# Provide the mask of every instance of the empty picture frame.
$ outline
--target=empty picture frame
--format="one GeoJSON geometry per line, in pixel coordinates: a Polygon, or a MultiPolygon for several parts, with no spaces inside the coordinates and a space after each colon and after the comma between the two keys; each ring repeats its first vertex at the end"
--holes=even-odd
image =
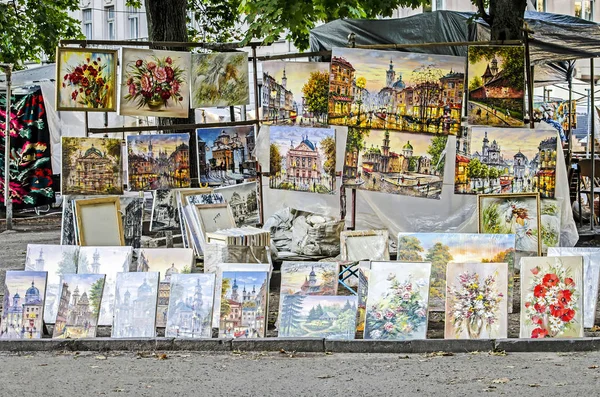
{"type": "Polygon", "coordinates": [[[118,196],[81,200],[75,200],[75,207],[78,238],[81,246],[124,246],[124,241],[123,226],[120,211],[120,201],[118,196]]]}
{"type": "Polygon", "coordinates": [[[390,259],[388,244],[389,234],[388,230],[370,230],[366,231],[347,231],[341,232],[340,238],[341,256],[341,261],[358,261],[362,260],[381,261],[389,261],[390,259]]]}

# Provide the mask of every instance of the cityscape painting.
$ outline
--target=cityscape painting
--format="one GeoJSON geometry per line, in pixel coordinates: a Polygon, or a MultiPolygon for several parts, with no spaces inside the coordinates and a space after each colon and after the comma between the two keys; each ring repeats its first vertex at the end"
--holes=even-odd
{"type": "Polygon", "coordinates": [[[221,107],[243,105],[249,104],[249,88],[248,53],[243,52],[221,52],[196,54],[192,54],[192,65],[191,108],[210,107],[221,107]]]}
{"type": "Polygon", "coordinates": [[[433,199],[439,199],[442,192],[447,136],[439,135],[410,133],[386,130],[373,130],[354,128],[348,128],[345,162],[343,172],[343,183],[345,187],[373,191],[433,199]]]}
{"type": "Polygon", "coordinates": [[[137,191],[190,187],[190,171],[189,146],[190,136],[186,132],[176,134],[136,135],[127,135],[128,173],[129,190],[137,191]]]}
{"type": "Polygon", "coordinates": [[[457,146],[455,168],[455,194],[464,194],[540,192],[541,197],[555,198],[556,167],[557,157],[557,136],[556,131],[550,130],[515,129],[484,127],[473,127],[470,131],[457,138],[457,146]]]}
{"type": "Polygon", "coordinates": [[[171,276],[170,285],[171,290],[169,298],[167,320],[165,334],[166,337],[190,338],[210,338],[212,335],[212,328],[211,324],[215,287],[215,275],[210,273],[195,273],[193,274],[174,274],[171,276]]]}
{"type": "Polygon", "coordinates": [[[116,282],[114,306],[114,313],[111,336],[114,338],[151,338],[156,336],[156,329],[155,324],[159,277],[159,272],[129,272],[125,273],[118,273],[116,277],[116,282]]]}
{"type": "Polygon", "coordinates": [[[43,330],[43,316],[46,287],[47,272],[43,271],[12,271],[8,270],[5,275],[2,314],[0,320],[0,339],[38,339],[42,338],[43,330]]]}
{"type": "Polygon", "coordinates": [[[273,189],[280,189],[318,193],[335,194],[335,184],[336,174],[335,169],[336,155],[335,130],[328,128],[319,128],[276,126],[270,126],[270,168],[269,187],[273,189]]]}
{"type": "Polygon", "coordinates": [[[329,70],[330,64],[326,62],[301,62],[271,61],[262,63],[263,75],[262,98],[262,118],[264,123],[269,124],[326,127],[328,107],[327,103],[329,86],[329,70]]]}
{"type": "Polygon", "coordinates": [[[175,194],[175,190],[169,190],[157,190],[153,192],[152,211],[150,225],[150,230],[153,231],[179,229],[179,217],[177,209],[175,194]]]}
{"type": "Polygon", "coordinates": [[[217,188],[213,191],[222,195],[231,209],[237,227],[248,226],[256,226],[259,222],[259,214],[257,194],[257,182],[249,182],[217,188]]]}
{"type": "Polygon", "coordinates": [[[332,53],[328,108],[329,124],[372,129],[384,129],[441,134],[456,134],[460,128],[465,74],[465,61],[463,57],[347,48],[334,48],[332,53]]]}
{"type": "Polygon", "coordinates": [[[502,127],[515,127],[522,126],[524,122],[525,63],[524,46],[469,46],[468,53],[468,123],[474,125],[484,125],[502,127]]]}
{"type": "Polygon", "coordinates": [[[60,295],[60,303],[53,332],[53,338],[73,339],[82,338],[91,338],[96,337],[97,325],[104,285],[105,278],[105,274],[70,274],[63,276],[60,295]]]}
{"type": "Polygon", "coordinates": [[[140,248],[143,231],[143,214],[145,202],[145,197],[121,196],[119,197],[120,204],[125,246],[130,246],[134,248],[140,248]]]}

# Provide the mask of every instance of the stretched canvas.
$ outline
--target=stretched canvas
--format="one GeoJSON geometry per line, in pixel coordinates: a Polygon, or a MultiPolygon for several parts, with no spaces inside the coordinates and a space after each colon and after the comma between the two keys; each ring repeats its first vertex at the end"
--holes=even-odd
{"type": "Polygon", "coordinates": [[[429,282],[431,273],[431,263],[374,262],[373,262],[372,261],[369,279],[364,337],[366,339],[404,340],[426,338],[428,315],[429,282]]]}
{"type": "Polygon", "coordinates": [[[231,209],[237,227],[248,226],[256,226],[259,222],[259,214],[257,192],[257,182],[249,182],[230,186],[219,187],[215,189],[215,193],[221,194],[231,209]]]}
{"type": "Polygon", "coordinates": [[[583,262],[581,256],[577,257],[529,257],[521,259],[521,303],[520,338],[564,338],[583,337],[584,288],[583,279],[583,262]]]}
{"type": "Polygon", "coordinates": [[[187,118],[190,106],[189,95],[190,71],[190,52],[167,51],[132,48],[123,48],[121,63],[121,83],[119,107],[119,114],[129,116],[145,116],[187,118]]]}
{"type": "Polygon", "coordinates": [[[202,233],[204,234],[235,227],[235,222],[230,209],[227,203],[223,203],[221,204],[199,204],[195,205],[196,212],[201,226],[202,233]]]}
{"type": "Polygon", "coordinates": [[[52,245],[28,244],[27,249],[25,268],[26,271],[43,271],[47,272],[47,281],[43,319],[46,324],[54,324],[58,309],[60,300],[61,284],[61,278],[68,274],[75,274],[77,271],[77,259],[79,250],[79,246],[65,245],[52,245]]]}
{"type": "Polygon", "coordinates": [[[487,127],[474,127],[457,141],[457,147],[455,169],[455,185],[454,190],[456,194],[519,193],[539,192],[542,197],[554,198],[555,194],[557,148],[557,135],[555,130],[535,130],[523,128],[516,128],[512,129],[487,127]]]}
{"type": "Polygon", "coordinates": [[[105,278],[105,274],[69,274],[62,277],[60,293],[60,304],[53,333],[53,338],[73,339],[84,338],[91,338],[96,336],[98,318],[100,310],[100,306],[104,287],[105,278]]]}
{"type": "Polygon", "coordinates": [[[562,212],[562,199],[544,199],[546,198],[540,200],[540,209],[541,213],[540,220],[540,231],[542,246],[542,253],[547,253],[549,247],[558,247],[560,243],[561,222],[562,212]]]}
{"type": "Polygon", "coordinates": [[[152,231],[168,230],[179,229],[179,218],[176,201],[175,200],[175,190],[156,190],[153,195],[152,216],[151,214],[150,229],[152,231]]]}
{"type": "Polygon", "coordinates": [[[370,262],[366,262],[364,266],[360,266],[358,270],[357,294],[358,302],[357,320],[356,329],[359,332],[364,332],[365,329],[367,300],[369,284],[370,268],[370,262]]]}
{"type": "Polygon", "coordinates": [[[190,338],[209,338],[213,335],[211,326],[215,287],[215,274],[207,274],[195,273],[193,274],[172,274],[170,282],[170,293],[168,306],[167,323],[165,333],[165,337],[190,338]]]}
{"type": "Polygon", "coordinates": [[[464,57],[440,55],[347,48],[334,48],[332,53],[328,108],[329,114],[329,124],[353,127],[435,133],[436,134],[456,134],[460,127],[462,101],[464,86],[465,64],[464,57]]]}
{"type": "Polygon", "coordinates": [[[68,137],[62,136],[62,172],[61,176],[62,186],[62,194],[87,195],[123,194],[121,139],[103,138],[68,137]]]}
{"type": "Polygon", "coordinates": [[[118,50],[111,50],[76,48],[62,48],[58,47],[56,58],[57,62],[56,71],[56,110],[97,111],[107,112],[116,110],[116,102],[117,84],[116,79],[117,57],[118,50]]]}
{"type": "Polygon", "coordinates": [[[100,309],[98,325],[111,325],[115,306],[115,290],[117,273],[122,272],[128,272],[131,260],[133,249],[130,247],[95,247],[87,246],[80,248],[78,259],[78,274],[105,274],[106,276],[100,309]]]}
{"type": "Polygon", "coordinates": [[[327,127],[327,102],[329,83],[329,62],[303,62],[271,61],[262,63],[263,76],[262,117],[263,123],[270,124],[327,127]]]}
{"type": "Polygon", "coordinates": [[[61,245],[77,245],[76,236],[76,231],[74,209],[72,202],[77,196],[64,195],[66,196],[62,196],[62,208],[61,231],[61,245]]]}
{"type": "Polygon", "coordinates": [[[105,197],[81,200],[74,200],[76,224],[76,234],[78,243],[83,246],[121,246],[125,244],[120,201],[118,196],[105,197]]]}
{"type": "Polygon", "coordinates": [[[336,295],[338,288],[338,271],[339,267],[337,262],[296,262],[284,261],[281,266],[281,285],[280,294],[284,295],[336,295]]]}
{"type": "Polygon", "coordinates": [[[136,272],[126,273],[117,273],[116,280],[114,307],[114,313],[111,336],[114,338],[143,338],[147,337],[151,338],[156,336],[156,329],[155,324],[159,277],[158,272],[150,272],[140,273],[136,272]]]}
{"type": "Polygon", "coordinates": [[[508,263],[453,263],[448,265],[446,282],[447,288],[444,338],[449,339],[488,339],[507,338],[508,318],[508,263]]]}
{"type": "Polygon", "coordinates": [[[572,114],[571,119],[571,124],[569,127],[569,105],[568,101],[559,100],[555,98],[549,101],[536,101],[535,96],[533,106],[534,106],[533,117],[535,122],[545,121],[555,127],[560,126],[565,131],[570,128],[577,129],[577,115],[576,113],[577,101],[573,99],[571,110],[572,114]]]}
{"type": "Polygon", "coordinates": [[[193,54],[191,59],[192,65],[191,104],[192,108],[209,107],[220,107],[242,105],[249,105],[248,53],[244,52],[230,52],[228,53],[215,53],[193,54]]]}
{"type": "Polygon", "coordinates": [[[0,339],[38,339],[42,338],[43,330],[43,316],[45,301],[46,285],[47,275],[46,271],[10,271],[6,271],[4,286],[4,292],[2,308],[2,316],[0,320],[0,339]]]}
{"type": "Polygon", "coordinates": [[[388,230],[370,230],[368,231],[341,231],[340,238],[341,260],[346,261],[358,261],[362,260],[381,261],[389,261],[389,234],[388,230]]]}
{"type": "Polygon", "coordinates": [[[335,130],[330,128],[291,127],[286,126],[271,126],[270,131],[270,168],[269,187],[273,189],[281,189],[307,192],[335,194],[335,163],[336,159],[335,130]]]}
{"type": "Polygon", "coordinates": [[[548,247],[548,257],[577,256],[582,257],[583,263],[583,294],[584,298],[583,303],[583,325],[587,328],[592,328],[595,324],[596,310],[598,298],[598,287],[600,280],[600,249],[593,247],[548,247]]]}

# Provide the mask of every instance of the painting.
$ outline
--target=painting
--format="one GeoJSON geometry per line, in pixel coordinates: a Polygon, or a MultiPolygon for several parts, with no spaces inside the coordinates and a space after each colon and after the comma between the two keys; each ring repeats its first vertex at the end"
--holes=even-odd
{"type": "Polygon", "coordinates": [[[47,283],[45,295],[45,303],[43,317],[43,321],[48,324],[54,324],[60,302],[61,278],[68,274],[75,274],[77,271],[77,259],[79,250],[79,246],[67,245],[52,245],[28,244],[25,265],[25,271],[43,271],[47,272],[47,283]]]}
{"type": "Polygon", "coordinates": [[[381,261],[389,261],[389,234],[388,230],[370,230],[366,231],[343,231],[340,235],[340,240],[341,260],[346,261],[358,261],[362,260],[381,261]]]}
{"type": "Polygon", "coordinates": [[[143,232],[143,216],[145,201],[145,197],[138,197],[120,196],[119,198],[120,202],[121,214],[124,236],[124,245],[133,247],[134,248],[141,248],[141,240],[143,232]]]}
{"type": "Polygon", "coordinates": [[[344,186],[350,188],[434,199],[439,199],[441,195],[443,182],[447,136],[426,134],[419,134],[385,130],[373,130],[353,128],[348,128],[348,135],[346,143],[346,153],[342,179],[344,186]]]}
{"type": "Polygon", "coordinates": [[[120,93],[119,114],[123,116],[148,116],[182,118],[187,118],[189,110],[190,52],[183,52],[128,48],[123,48],[121,63],[121,86],[120,93]]]}
{"type": "Polygon", "coordinates": [[[116,96],[117,90],[116,76],[117,58],[117,50],[74,48],[62,48],[58,47],[56,58],[57,62],[56,71],[57,75],[56,106],[57,111],[71,110],[80,111],[100,111],[104,112],[115,111],[117,100],[116,96]]]}
{"type": "Polygon", "coordinates": [[[259,222],[259,213],[257,191],[257,182],[248,182],[235,185],[216,188],[215,193],[221,194],[231,209],[237,227],[248,226],[256,226],[259,222]]]}
{"type": "Polygon", "coordinates": [[[542,197],[551,198],[555,197],[557,149],[557,135],[555,131],[512,128],[473,127],[470,131],[458,138],[455,167],[455,185],[454,190],[456,194],[523,193],[539,192],[542,197]]]}
{"type": "MultiPolygon", "coordinates": [[[[545,121],[559,131],[562,129],[564,131],[569,130],[569,102],[563,100],[553,99],[549,101],[536,101],[534,96],[534,105],[533,118],[535,122],[545,121]]],[[[577,105],[577,101],[573,100],[571,106],[572,113],[571,122],[571,128],[576,129],[577,127],[577,116],[576,111],[577,105]]]]}
{"type": "Polygon", "coordinates": [[[117,272],[129,272],[132,253],[133,251],[131,247],[88,247],[80,247],[78,262],[78,274],[105,274],[106,276],[100,309],[98,325],[111,325],[115,306],[115,289],[117,272]]]}
{"type": "Polygon", "coordinates": [[[581,257],[530,257],[521,259],[521,301],[520,338],[564,338],[583,337],[584,288],[583,281],[583,263],[581,257]]]}
{"type": "Polygon", "coordinates": [[[158,272],[147,272],[143,273],[133,272],[122,272],[117,274],[116,279],[114,306],[114,313],[111,337],[116,338],[151,338],[156,336],[156,329],[155,325],[159,278],[158,272]]]}
{"type": "Polygon", "coordinates": [[[171,274],[170,286],[171,289],[169,298],[167,320],[165,334],[166,337],[186,338],[210,338],[212,334],[211,322],[215,288],[215,274],[207,274],[195,273],[193,274],[171,274]]]}
{"type": "Polygon", "coordinates": [[[75,223],[74,206],[72,203],[76,197],[67,195],[63,195],[62,198],[62,207],[61,230],[61,245],[77,245],[76,228],[75,223]]]}
{"type": "Polygon", "coordinates": [[[175,196],[175,190],[156,190],[153,194],[152,214],[150,224],[150,231],[171,230],[176,230],[180,227],[179,222],[179,218],[175,196]]]}
{"type": "Polygon", "coordinates": [[[540,231],[542,246],[542,253],[547,253],[549,247],[558,247],[560,243],[561,222],[562,212],[562,199],[548,199],[544,198],[540,200],[541,215],[540,218],[540,225],[541,231],[540,231]]]}
{"type": "Polygon", "coordinates": [[[432,269],[431,274],[429,297],[429,309],[436,311],[443,311],[445,307],[446,279],[448,263],[507,263],[509,276],[508,283],[508,301],[510,306],[512,302],[513,278],[515,262],[515,234],[480,234],[458,233],[398,233],[398,247],[397,260],[409,262],[431,262],[432,269]]]}
{"type": "Polygon", "coordinates": [[[119,196],[110,196],[106,197],[81,200],[74,200],[75,211],[77,238],[80,245],[115,246],[124,245],[124,237],[119,196]]]}
{"type": "Polygon", "coordinates": [[[2,315],[0,321],[0,339],[38,339],[42,338],[43,332],[43,315],[45,303],[47,272],[43,271],[9,271],[6,271],[4,285],[4,292],[2,308],[2,315]]]}
{"type": "Polygon", "coordinates": [[[525,69],[524,46],[469,46],[468,51],[468,122],[472,125],[484,125],[502,127],[517,127],[523,125],[524,115],[525,69]]]}
{"type": "Polygon", "coordinates": [[[220,230],[235,228],[235,222],[229,206],[226,202],[221,204],[199,204],[195,205],[195,209],[201,228],[203,234],[214,232],[220,230]]]}
{"type": "Polygon", "coordinates": [[[521,193],[519,194],[490,194],[478,196],[478,230],[480,233],[495,234],[515,234],[515,250],[541,254],[540,222],[540,201],[538,193],[521,193]]]}
{"type": "Polygon", "coordinates": [[[62,277],[60,293],[60,303],[53,333],[53,338],[69,339],[92,338],[96,336],[97,326],[104,286],[105,278],[105,274],[69,274],[62,277]]]}
{"type": "Polygon", "coordinates": [[[288,295],[336,295],[338,286],[338,262],[296,262],[284,261],[281,266],[281,286],[280,293],[288,295]]]}
{"type": "Polygon", "coordinates": [[[326,62],[301,62],[271,61],[262,63],[263,76],[262,97],[262,119],[264,124],[292,125],[318,127],[327,127],[327,122],[329,79],[329,70],[330,64],[326,62]]]}
{"type": "Polygon", "coordinates": [[[209,107],[222,107],[242,105],[248,105],[250,100],[249,89],[248,56],[246,52],[231,52],[227,53],[193,54],[191,59],[192,65],[192,82],[191,86],[192,98],[192,108],[209,107]]]}
{"type": "Polygon", "coordinates": [[[202,186],[216,186],[233,185],[247,180],[256,178],[256,168],[248,163],[255,148],[255,137],[254,126],[235,126],[233,127],[211,128],[201,128],[196,130],[198,161],[198,174],[202,186]]]}
{"type": "Polygon", "coordinates": [[[273,189],[280,189],[318,193],[335,194],[335,163],[336,159],[335,130],[328,128],[292,127],[284,126],[271,126],[270,131],[270,166],[269,187],[273,189]]]}
{"type": "Polygon", "coordinates": [[[357,307],[357,296],[353,295],[347,296],[339,296],[321,295],[317,296],[295,295],[282,295],[280,318],[280,326],[278,332],[278,337],[300,337],[350,340],[354,339],[356,329],[357,307]]]}
{"type": "Polygon", "coordinates": [[[175,188],[190,187],[189,145],[190,137],[188,133],[173,133],[175,134],[131,135],[127,136],[128,170],[128,188],[133,191],[160,190],[175,188]]]}
{"type": "Polygon", "coordinates": [[[357,318],[356,331],[364,333],[366,318],[366,310],[368,291],[370,271],[370,262],[366,262],[363,267],[363,261],[359,266],[358,272],[357,293],[358,303],[357,318]]]}
{"type": "Polygon", "coordinates": [[[453,263],[448,265],[446,282],[447,288],[444,338],[449,339],[490,339],[507,338],[508,326],[508,304],[507,300],[508,288],[507,281],[509,277],[507,263],[453,263]]]}
{"type": "Polygon", "coordinates": [[[394,130],[440,134],[457,134],[460,127],[465,70],[464,57],[440,55],[343,48],[334,48],[332,53],[328,108],[329,116],[329,124],[361,128],[394,130]]]}
{"type": "Polygon", "coordinates": [[[123,194],[121,139],[103,138],[62,137],[62,172],[61,176],[62,186],[62,193],[66,195],[96,195],[123,194]]]}
{"type": "Polygon", "coordinates": [[[426,338],[428,315],[428,305],[429,283],[431,272],[431,263],[374,262],[373,262],[370,271],[365,324],[364,339],[405,340],[426,338]]]}

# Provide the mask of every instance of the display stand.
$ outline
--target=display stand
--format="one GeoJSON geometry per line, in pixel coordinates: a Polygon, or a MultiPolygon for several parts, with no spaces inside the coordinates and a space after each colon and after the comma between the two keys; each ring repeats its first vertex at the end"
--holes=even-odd
{"type": "Polygon", "coordinates": [[[6,230],[12,230],[13,227],[12,222],[12,200],[10,194],[10,128],[11,100],[12,74],[13,64],[8,64],[0,63],[0,68],[4,71],[6,78],[6,102],[5,125],[5,138],[4,145],[5,143],[4,162],[4,193],[3,191],[6,216],[6,230]]]}

